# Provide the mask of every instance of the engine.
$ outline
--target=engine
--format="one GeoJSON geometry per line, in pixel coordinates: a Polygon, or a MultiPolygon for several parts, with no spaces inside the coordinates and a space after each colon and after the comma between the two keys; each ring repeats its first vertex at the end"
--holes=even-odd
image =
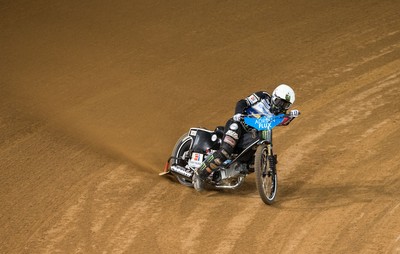
{"type": "Polygon", "coordinates": [[[247,169],[247,165],[242,163],[234,162],[236,163],[231,164],[229,168],[223,169],[220,170],[221,181],[222,180],[237,177],[243,172],[245,172],[247,169]]]}

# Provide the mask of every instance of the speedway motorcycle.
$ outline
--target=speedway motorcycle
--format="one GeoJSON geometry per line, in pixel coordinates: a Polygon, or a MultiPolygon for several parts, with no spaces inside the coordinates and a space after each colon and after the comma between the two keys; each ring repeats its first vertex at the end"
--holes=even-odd
{"type": "MultiPolygon", "coordinates": [[[[294,117],[287,114],[281,114],[277,115],[271,114],[267,107],[261,108],[247,112],[242,118],[242,123],[247,131],[239,141],[236,147],[231,159],[224,162],[221,166],[211,173],[205,182],[205,187],[210,187],[218,189],[235,189],[242,185],[247,175],[255,173],[256,184],[260,197],[265,204],[271,205],[274,201],[277,193],[278,186],[277,167],[277,155],[273,154],[272,131],[276,126],[284,126],[289,124],[294,117]]],[[[160,175],[172,174],[181,184],[189,187],[193,187],[193,180],[194,170],[199,167],[206,158],[220,147],[224,134],[224,127],[219,126],[214,130],[210,130],[203,128],[190,128],[188,133],[181,136],[176,143],[171,155],[166,164],[164,170],[160,175]]]]}

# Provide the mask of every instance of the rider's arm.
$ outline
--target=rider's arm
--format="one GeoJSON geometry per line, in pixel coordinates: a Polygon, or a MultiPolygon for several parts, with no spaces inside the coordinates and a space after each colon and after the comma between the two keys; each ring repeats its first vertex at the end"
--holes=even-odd
{"type": "Polygon", "coordinates": [[[255,95],[256,95],[261,99],[259,100],[264,99],[269,100],[271,97],[268,93],[263,91],[258,91],[260,92],[256,92],[255,95]]]}
{"type": "Polygon", "coordinates": [[[295,118],[293,117],[288,116],[284,118],[284,120],[277,126],[286,126],[290,124],[290,122],[295,118]]]}
{"type": "Polygon", "coordinates": [[[300,115],[300,111],[295,109],[296,110],[292,110],[285,116],[283,121],[278,125],[281,126],[285,126],[289,125],[291,121],[295,118],[296,118],[300,115]]]}
{"type": "Polygon", "coordinates": [[[264,99],[268,99],[269,101],[270,96],[268,93],[261,91],[254,93],[247,97],[237,102],[235,110],[235,114],[241,114],[249,107],[255,104],[261,100],[264,99]]]}

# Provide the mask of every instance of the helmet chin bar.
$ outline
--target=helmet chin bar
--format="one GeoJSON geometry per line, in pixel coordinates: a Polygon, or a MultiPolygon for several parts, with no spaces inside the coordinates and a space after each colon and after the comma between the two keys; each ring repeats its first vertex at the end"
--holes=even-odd
{"type": "Polygon", "coordinates": [[[271,111],[272,112],[270,113],[277,114],[283,111],[282,109],[273,104],[272,103],[271,111]]]}

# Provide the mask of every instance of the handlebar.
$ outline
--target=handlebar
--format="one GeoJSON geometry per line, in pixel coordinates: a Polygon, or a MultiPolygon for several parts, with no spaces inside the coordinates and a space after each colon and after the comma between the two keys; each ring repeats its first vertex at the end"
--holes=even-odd
{"type": "MultiPolygon", "coordinates": [[[[244,115],[242,114],[240,117],[241,121],[242,120],[246,117],[257,117],[257,115],[256,114],[252,114],[244,115]]],[[[289,113],[290,114],[283,114],[284,117],[297,118],[295,117],[300,116],[301,112],[299,111],[298,110],[298,114],[297,116],[293,116],[289,113]]],[[[262,116],[264,115],[259,115],[262,116]]],[[[276,116],[278,115],[273,115],[276,116]]]]}

